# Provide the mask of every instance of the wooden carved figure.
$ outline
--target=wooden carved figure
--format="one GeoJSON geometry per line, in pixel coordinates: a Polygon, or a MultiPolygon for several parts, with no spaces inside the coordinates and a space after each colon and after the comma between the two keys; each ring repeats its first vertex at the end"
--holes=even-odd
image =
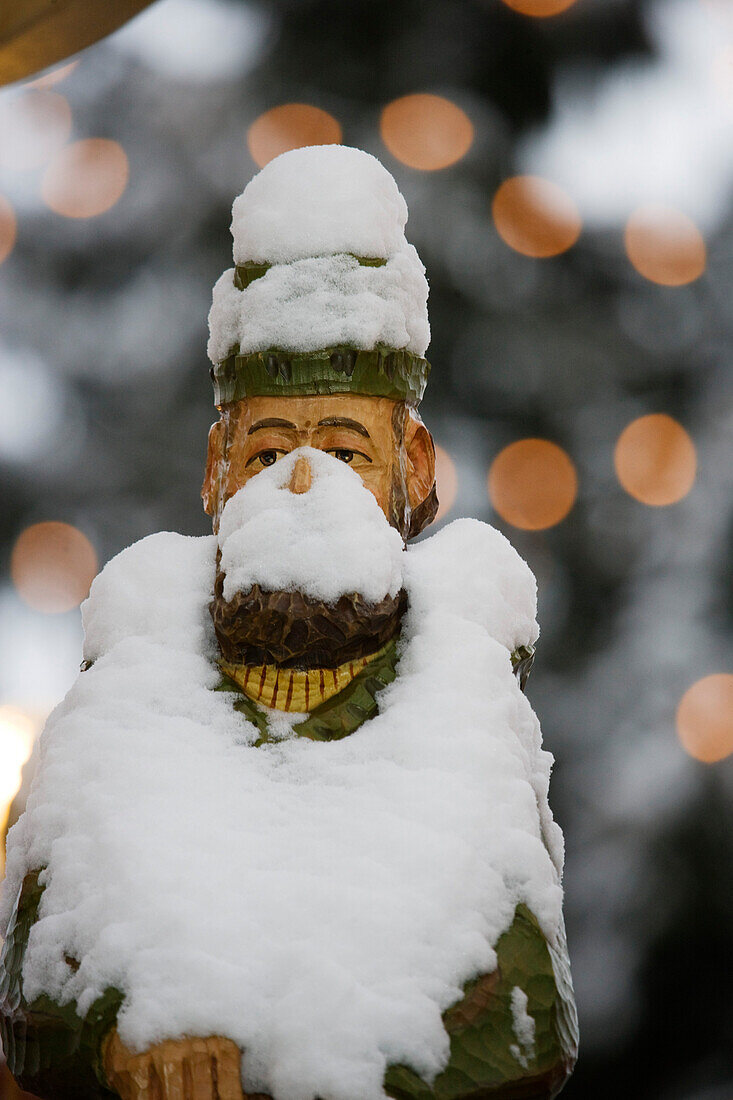
{"type": "Polygon", "coordinates": [[[326,145],[286,153],[261,170],[233,205],[234,265],[214,287],[209,351],[219,419],[210,431],[203,499],[215,533],[199,539],[164,532],[142,540],[107,563],[84,606],[85,658],[79,680],[46,725],[28,808],[9,836],[0,985],[0,1032],[9,1067],[22,1087],[47,1100],[118,1097],[128,1100],[549,1100],[560,1091],[575,1063],[577,1027],[562,919],[562,838],[547,805],[550,757],[542,750],[539,725],[522,691],[537,640],[534,578],[504,537],[488,525],[465,518],[410,546],[437,510],[434,444],[417,411],[428,377],[427,282],[418,254],[404,237],[407,209],[392,177],[372,156],[355,149],[326,145]]]}

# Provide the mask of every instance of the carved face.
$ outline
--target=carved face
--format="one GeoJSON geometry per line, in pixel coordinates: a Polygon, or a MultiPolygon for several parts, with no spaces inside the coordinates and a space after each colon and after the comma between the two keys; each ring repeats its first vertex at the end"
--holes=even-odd
{"type": "Polygon", "coordinates": [[[225,407],[210,432],[206,475],[202,491],[205,509],[213,518],[214,530],[218,529],[219,517],[226,501],[255,474],[298,447],[308,446],[328,452],[355,469],[374,496],[390,522],[408,538],[434,517],[434,449],[432,439],[416,413],[404,404],[388,398],[349,394],[310,396],[252,397],[225,407]]]}

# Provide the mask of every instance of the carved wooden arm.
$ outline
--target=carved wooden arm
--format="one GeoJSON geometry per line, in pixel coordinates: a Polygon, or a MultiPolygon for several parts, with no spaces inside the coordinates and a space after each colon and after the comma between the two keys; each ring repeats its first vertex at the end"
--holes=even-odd
{"type": "Polygon", "coordinates": [[[104,1043],[102,1056],[104,1070],[109,1087],[118,1093],[122,1100],[249,1100],[243,1092],[241,1084],[241,1052],[234,1042],[221,1037],[191,1038],[164,1041],[139,1054],[133,1052],[124,1046],[115,1027],[104,1043]]]}

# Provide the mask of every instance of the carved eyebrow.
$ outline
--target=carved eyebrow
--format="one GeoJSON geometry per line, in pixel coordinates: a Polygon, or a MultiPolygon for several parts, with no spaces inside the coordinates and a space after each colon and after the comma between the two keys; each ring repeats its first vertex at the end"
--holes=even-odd
{"type": "Polygon", "coordinates": [[[250,435],[259,430],[269,428],[283,428],[297,430],[297,425],[284,419],[276,418],[267,418],[256,422],[249,429],[247,434],[250,435]]]}
{"type": "Polygon", "coordinates": [[[334,417],[323,418],[318,424],[318,426],[331,426],[351,429],[368,438],[370,438],[369,432],[364,425],[352,419],[343,417],[334,417]]]}

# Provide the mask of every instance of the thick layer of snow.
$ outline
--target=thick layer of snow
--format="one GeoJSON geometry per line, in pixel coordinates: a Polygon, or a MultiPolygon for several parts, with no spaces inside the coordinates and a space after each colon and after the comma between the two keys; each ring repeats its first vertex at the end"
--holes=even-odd
{"type": "Polygon", "coordinates": [[[304,352],[345,345],[369,350],[378,344],[407,349],[422,357],[431,339],[426,306],[428,291],[424,268],[414,248],[407,244],[382,267],[361,266],[354,257],[346,254],[301,260],[287,265],[274,266],[242,292],[233,285],[234,269],[227,270],[215,284],[209,320],[210,336],[207,351],[212,362],[218,363],[237,347],[243,354],[275,348],[304,352]]]}
{"type": "Polygon", "coordinates": [[[251,261],[281,264],[304,258],[350,252],[363,257],[387,258],[399,251],[404,242],[404,230],[408,214],[406,203],[391,175],[375,157],[359,149],[336,145],[322,145],[291,150],[273,159],[251,180],[241,195],[234,201],[232,227],[235,264],[251,261]]]}
{"type": "Polygon", "coordinates": [[[407,208],[392,176],[374,157],[359,150],[340,146],[320,146],[288,152],[270,162],[248,185],[233,205],[234,263],[253,260],[274,265],[242,292],[234,286],[234,269],[227,270],[216,283],[209,318],[209,358],[216,364],[237,348],[243,353],[276,348],[304,352],[342,345],[370,350],[379,343],[423,356],[431,339],[427,313],[428,286],[424,268],[415,249],[404,238],[407,208]],[[386,259],[381,268],[359,265],[356,256],[386,259]]]}
{"type": "Polygon", "coordinates": [[[386,523],[384,513],[357,473],[342,462],[317,449],[302,446],[258,474],[228,500],[222,512],[218,537],[221,551],[221,568],[225,572],[224,595],[226,601],[257,584],[270,590],[298,590],[311,597],[333,603],[344,593],[359,593],[372,604],[389,595],[394,597],[402,587],[404,551],[401,535],[386,523]],[[311,466],[311,489],[306,493],[293,495],[288,488],[295,463],[303,456],[311,466]]]}
{"type": "MultiPolygon", "coordinates": [[[[476,521],[459,520],[402,555],[409,602],[397,679],[380,696],[380,714],[342,742],[320,743],[294,738],[254,749],[257,730],[232,708],[229,694],[216,692],[215,643],[209,615],[217,539],[166,534],[153,535],[118,555],[96,579],[84,610],[87,657],[96,659],[51,717],[41,742],[39,767],[25,816],[10,834],[4,919],[27,869],[48,866],[40,917],[32,930],[24,967],[25,993],[77,1001],[81,1013],[110,984],[126,993],[119,1024],[123,1040],[137,1048],[186,1033],[228,1035],[242,1047],[245,1087],[285,1100],[382,1100],[385,1065],[405,1062],[429,1079],[445,1064],[450,1049],[440,1014],[460,997],[464,981],[495,967],[494,943],[511,922],[518,901],[528,904],[551,939],[560,920],[562,839],[546,805],[551,757],[541,749],[538,722],[512,675],[509,647],[533,640],[534,581],[527,567],[498,532],[476,521]],[[75,974],[64,961],[66,954],[82,961],[75,974]]],[[[336,476],[323,479],[335,493],[334,512],[359,489],[336,476]]],[[[331,549],[324,533],[324,562],[331,549]]]]}

